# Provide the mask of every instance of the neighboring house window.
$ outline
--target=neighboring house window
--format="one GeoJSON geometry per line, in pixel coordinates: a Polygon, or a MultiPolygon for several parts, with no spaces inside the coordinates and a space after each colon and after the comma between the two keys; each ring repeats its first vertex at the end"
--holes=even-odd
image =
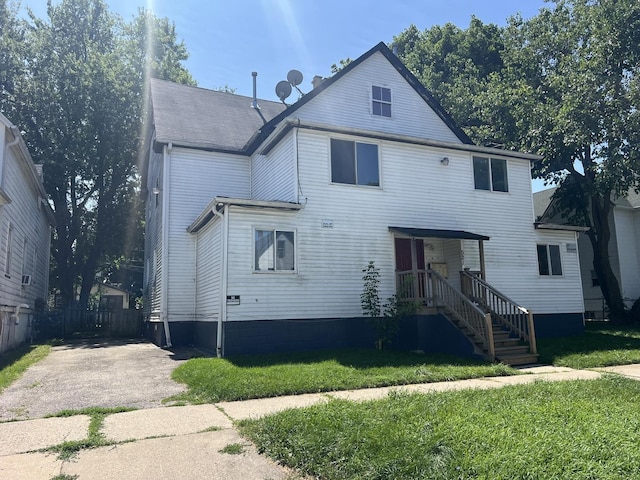
{"type": "Polygon", "coordinates": [[[475,189],[493,191],[508,192],[507,165],[506,160],[500,159],[491,159],[483,157],[477,157],[473,156],[474,179],[475,189]]]}
{"type": "Polygon", "coordinates": [[[378,146],[374,144],[363,143],[336,139],[331,139],[331,179],[333,183],[338,183],[369,186],[380,186],[378,151],[378,146]]]}
{"type": "Polygon", "coordinates": [[[591,275],[592,285],[593,287],[597,287],[600,286],[600,282],[596,272],[594,271],[596,270],[591,270],[591,275]]]}
{"type": "Polygon", "coordinates": [[[262,230],[256,229],[254,239],[254,255],[255,259],[254,268],[256,272],[290,271],[295,271],[295,232],[291,231],[271,230],[262,230]]]}
{"type": "Polygon", "coordinates": [[[556,245],[538,244],[537,247],[539,274],[547,276],[551,275],[554,276],[562,276],[562,268],[560,250],[560,246],[556,245]]]}
{"type": "Polygon", "coordinates": [[[6,277],[10,277],[11,275],[12,248],[13,226],[9,224],[6,241],[5,263],[4,268],[4,273],[6,277]]]}
{"type": "Polygon", "coordinates": [[[372,111],[373,115],[388,117],[391,117],[391,90],[388,88],[377,86],[372,86],[372,111]]]}

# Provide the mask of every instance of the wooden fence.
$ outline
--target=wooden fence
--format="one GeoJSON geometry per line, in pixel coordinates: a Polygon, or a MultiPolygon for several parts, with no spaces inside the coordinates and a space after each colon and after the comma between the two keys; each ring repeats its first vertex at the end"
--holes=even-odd
{"type": "Polygon", "coordinates": [[[36,327],[40,337],[49,338],[74,338],[90,337],[137,338],[142,335],[142,310],[130,309],[92,308],[69,307],[64,309],[48,313],[36,327]]]}

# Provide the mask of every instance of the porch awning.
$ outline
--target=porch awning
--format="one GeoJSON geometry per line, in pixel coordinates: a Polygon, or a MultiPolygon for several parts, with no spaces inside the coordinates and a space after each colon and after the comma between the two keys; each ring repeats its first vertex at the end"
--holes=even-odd
{"type": "Polygon", "coordinates": [[[458,239],[462,239],[482,241],[486,241],[490,239],[490,237],[485,236],[464,231],[456,230],[430,229],[426,229],[402,227],[397,227],[389,226],[389,231],[419,238],[435,238],[458,239]]]}

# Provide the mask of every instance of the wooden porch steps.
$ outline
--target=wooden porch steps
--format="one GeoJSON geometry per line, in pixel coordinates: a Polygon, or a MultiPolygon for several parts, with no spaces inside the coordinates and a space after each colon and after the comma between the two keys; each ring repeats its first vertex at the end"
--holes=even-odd
{"type": "MultiPolygon", "coordinates": [[[[522,343],[520,338],[512,336],[510,332],[503,329],[502,325],[498,324],[493,324],[493,336],[496,361],[512,366],[518,366],[538,363],[539,355],[530,353],[529,346],[522,343]]],[[[449,316],[450,320],[479,348],[481,348],[481,339],[478,338],[463,325],[454,318],[449,316]]],[[[485,350],[484,354],[488,353],[485,350]]]]}
{"type": "Polygon", "coordinates": [[[531,353],[528,345],[522,343],[519,338],[511,336],[509,332],[504,330],[498,325],[494,325],[493,335],[494,339],[495,356],[497,361],[511,366],[515,366],[538,363],[538,354],[531,353]]]}

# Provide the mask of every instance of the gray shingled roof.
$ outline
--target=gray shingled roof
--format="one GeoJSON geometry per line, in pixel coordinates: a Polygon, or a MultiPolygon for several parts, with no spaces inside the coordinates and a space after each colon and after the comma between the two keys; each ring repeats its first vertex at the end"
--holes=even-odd
{"type": "Polygon", "coordinates": [[[548,189],[533,193],[534,212],[535,216],[535,220],[538,221],[545,212],[551,202],[551,198],[556,191],[557,187],[553,187],[548,189]]]}
{"type": "MultiPolygon", "coordinates": [[[[545,212],[551,202],[551,198],[557,189],[556,187],[533,193],[534,211],[536,220],[538,220],[545,212]]],[[[636,208],[640,208],[640,193],[636,193],[632,188],[626,197],[622,197],[615,200],[615,205],[619,206],[623,206],[636,208]]]]}
{"type": "MultiPolygon", "coordinates": [[[[242,151],[247,142],[264,123],[259,114],[252,107],[252,98],[229,93],[188,86],[151,78],[151,97],[153,113],[153,121],[156,133],[156,142],[163,144],[172,143],[177,146],[186,146],[198,148],[228,151],[242,151]]],[[[257,100],[261,111],[267,121],[275,117],[286,108],[283,104],[271,101],[257,100]]]]}

